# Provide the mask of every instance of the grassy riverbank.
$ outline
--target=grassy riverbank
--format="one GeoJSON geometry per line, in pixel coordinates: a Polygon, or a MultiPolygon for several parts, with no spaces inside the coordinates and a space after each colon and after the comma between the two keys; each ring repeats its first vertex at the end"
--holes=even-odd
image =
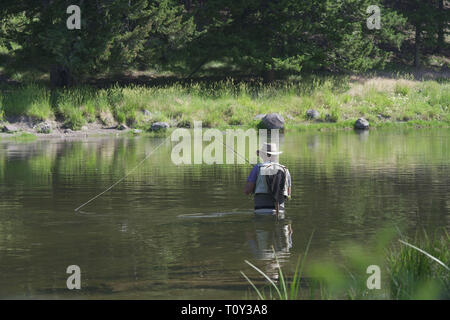
{"type": "Polygon", "coordinates": [[[46,120],[55,120],[65,127],[79,131],[85,124],[97,122],[107,127],[125,124],[129,127],[147,129],[153,122],[166,121],[172,126],[183,127],[191,127],[194,120],[202,121],[204,127],[214,127],[221,128],[237,125],[247,127],[257,126],[258,121],[254,119],[256,115],[272,112],[278,112],[284,117],[288,128],[332,128],[351,127],[358,117],[365,117],[373,127],[408,122],[414,125],[450,125],[450,83],[446,81],[417,81],[406,78],[395,79],[381,78],[353,78],[341,76],[337,77],[312,77],[307,79],[278,82],[271,84],[264,84],[260,82],[236,82],[232,80],[209,83],[174,84],[154,87],[138,86],[133,85],[122,87],[116,86],[104,89],[98,89],[91,87],[81,87],[51,92],[48,88],[37,84],[29,84],[17,86],[2,86],[0,93],[0,119],[13,121],[23,115],[35,122],[46,120]],[[316,109],[320,115],[316,120],[308,120],[305,113],[309,109],[316,109]]]}

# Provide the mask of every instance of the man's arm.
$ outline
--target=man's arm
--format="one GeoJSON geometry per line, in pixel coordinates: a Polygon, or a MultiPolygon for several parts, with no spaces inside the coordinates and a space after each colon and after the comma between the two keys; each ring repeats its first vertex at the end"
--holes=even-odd
{"type": "Polygon", "coordinates": [[[244,188],[244,193],[248,195],[254,192],[255,187],[255,183],[253,182],[247,182],[244,188]]]}
{"type": "Polygon", "coordinates": [[[254,192],[256,184],[257,177],[258,175],[259,169],[258,165],[255,165],[250,173],[249,178],[248,176],[247,182],[244,188],[244,193],[248,195],[254,192]]]}

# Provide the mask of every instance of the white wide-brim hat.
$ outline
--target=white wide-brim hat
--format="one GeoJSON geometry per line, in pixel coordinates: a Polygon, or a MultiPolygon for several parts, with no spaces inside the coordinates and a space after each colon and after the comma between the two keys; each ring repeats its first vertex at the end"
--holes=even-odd
{"type": "Polygon", "coordinates": [[[283,153],[280,151],[278,151],[277,146],[275,143],[264,143],[262,147],[258,150],[261,154],[262,153],[270,155],[278,155],[283,153]]]}

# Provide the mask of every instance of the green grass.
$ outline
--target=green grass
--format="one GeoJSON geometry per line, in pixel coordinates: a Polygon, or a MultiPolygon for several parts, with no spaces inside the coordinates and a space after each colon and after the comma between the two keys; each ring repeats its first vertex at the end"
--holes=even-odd
{"type": "Polygon", "coordinates": [[[395,94],[401,95],[403,96],[407,96],[409,94],[410,90],[411,89],[408,86],[400,84],[402,83],[397,83],[395,86],[394,90],[395,94]]]}
{"type": "Polygon", "coordinates": [[[450,235],[446,232],[444,235],[430,239],[426,234],[421,238],[417,238],[412,242],[401,241],[401,247],[391,252],[388,256],[388,267],[390,275],[390,289],[392,298],[397,299],[450,299],[450,270],[448,266],[450,265],[450,252],[449,248],[450,240],[450,235]],[[410,243],[417,243],[415,245],[410,243]]]}
{"type": "Polygon", "coordinates": [[[259,289],[245,273],[241,273],[253,289],[258,299],[265,300],[269,299],[290,300],[306,298],[313,299],[443,299],[450,299],[450,252],[449,248],[450,240],[449,234],[444,230],[444,234],[440,234],[431,239],[426,234],[421,238],[416,237],[412,244],[404,240],[399,240],[400,246],[389,246],[391,239],[390,231],[386,229],[379,232],[377,243],[374,249],[374,253],[368,254],[367,250],[356,244],[350,244],[342,251],[347,265],[342,266],[342,262],[313,261],[308,267],[309,287],[300,289],[300,282],[304,269],[305,261],[312,239],[311,235],[303,259],[299,259],[293,275],[290,279],[284,274],[275,255],[275,260],[278,266],[278,280],[273,279],[252,263],[244,261],[261,275],[270,284],[259,289]],[[381,270],[381,290],[369,290],[366,286],[366,280],[369,275],[365,273],[366,268],[374,261],[385,261],[385,265],[380,266],[381,270]],[[309,291],[309,296],[304,292],[309,291]],[[269,294],[265,293],[269,288],[269,294]]]}
{"type": "Polygon", "coordinates": [[[375,78],[362,81],[354,81],[346,77],[332,77],[328,76],[277,82],[270,84],[264,84],[260,82],[236,82],[232,80],[204,83],[175,84],[150,87],[132,85],[124,87],[115,86],[105,89],[96,89],[92,87],[80,87],[55,91],[51,94],[49,89],[36,84],[23,85],[19,87],[4,86],[0,91],[0,113],[7,117],[21,115],[43,120],[57,118],[73,129],[80,129],[85,123],[98,121],[108,125],[125,124],[134,128],[144,128],[155,121],[168,121],[173,126],[191,126],[194,120],[203,121],[203,126],[221,128],[233,126],[255,127],[258,123],[252,119],[258,114],[277,112],[284,116],[287,127],[297,127],[301,130],[308,128],[342,128],[351,127],[357,118],[364,117],[370,121],[372,127],[383,126],[387,123],[406,122],[420,122],[423,126],[430,122],[439,122],[449,126],[450,83],[446,82],[426,81],[422,82],[405,79],[398,80],[375,78]],[[305,111],[311,108],[315,109],[321,114],[318,120],[307,120],[305,111]]]}
{"type": "Polygon", "coordinates": [[[50,91],[36,84],[28,84],[30,85],[25,85],[18,88],[10,88],[3,90],[0,99],[1,109],[5,116],[29,116],[40,120],[51,119],[54,115],[50,103],[50,91]]]}

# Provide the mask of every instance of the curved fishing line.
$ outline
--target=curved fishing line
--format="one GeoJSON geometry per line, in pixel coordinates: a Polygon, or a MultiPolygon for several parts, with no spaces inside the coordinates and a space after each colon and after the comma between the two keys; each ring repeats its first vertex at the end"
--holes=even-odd
{"type": "Polygon", "coordinates": [[[124,176],[105,190],[78,207],[74,210],[76,212],[83,207],[99,197],[107,192],[121,182],[133,172],[153,154],[158,148],[169,140],[171,136],[168,136],[165,140],[146,155],[143,160],[142,160],[124,176]]]}

